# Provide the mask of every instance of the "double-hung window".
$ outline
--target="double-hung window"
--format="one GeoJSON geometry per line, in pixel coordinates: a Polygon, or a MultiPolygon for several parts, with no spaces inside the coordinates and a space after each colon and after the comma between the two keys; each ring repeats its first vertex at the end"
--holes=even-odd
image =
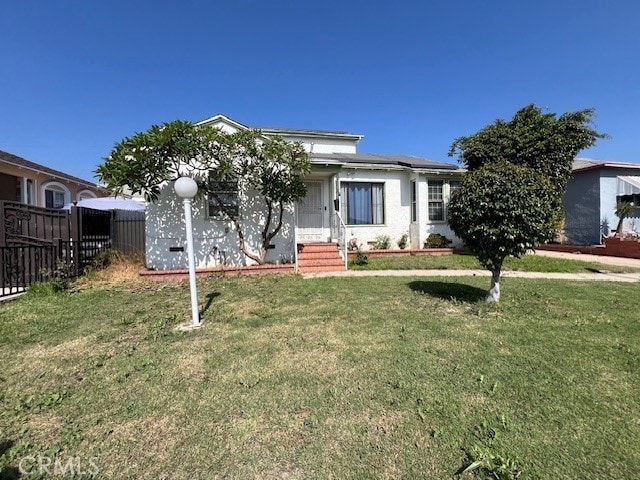
{"type": "Polygon", "coordinates": [[[428,179],[428,203],[427,208],[429,221],[445,221],[444,210],[444,181],[440,180],[434,180],[428,179]]]}
{"type": "Polygon", "coordinates": [[[417,184],[416,180],[412,180],[414,181],[411,181],[411,222],[416,222],[417,220],[417,184]]]}
{"type": "Polygon", "coordinates": [[[214,178],[212,173],[209,183],[210,191],[208,198],[208,211],[209,217],[224,217],[229,214],[233,217],[237,217],[239,213],[238,181],[221,181],[214,178]]]}
{"type": "Polygon", "coordinates": [[[384,224],[384,183],[356,182],[341,182],[341,213],[347,224],[352,225],[375,225],[384,224]]]}

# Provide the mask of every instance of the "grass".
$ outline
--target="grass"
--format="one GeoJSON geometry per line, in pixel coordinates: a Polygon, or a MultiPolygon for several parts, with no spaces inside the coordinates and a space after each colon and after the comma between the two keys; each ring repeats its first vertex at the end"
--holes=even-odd
{"type": "Polygon", "coordinates": [[[296,276],[255,278],[211,278],[198,283],[205,327],[196,332],[180,333],[172,328],[189,317],[188,285],[132,281],[122,284],[88,280],[71,293],[52,295],[42,288],[0,307],[0,477],[15,474],[21,457],[39,454],[96,459],[100,478],[346,478],[451,478],[470,461],[467,452],[483,448],[517,462],[524,478],[634,478],[640,468],[640,332],[636,284],[503,280],[503,303],[497,308],[483,304],[487,278],[333,278],[304,280],[296,276]]]}
{"type": "MultiPolygon", "coordinates": [[[[358,265],[350,261],[349,268],[356,270],[400,270],[423,269],[483,269],[475,257],[471,255],[452,254],[448,255],[412,255],[392,257],[369,257],[366,265],[358,265]]],[[[505,260],[504,270],[539,272],[578,273],[598,271],[605,271],[613,273],[624,273],[635,272],[640,270],[636,268],[603,264],[595,262],[590,262],[533,255],[527,255],[517,259],[510,257],[505,260]]]]}

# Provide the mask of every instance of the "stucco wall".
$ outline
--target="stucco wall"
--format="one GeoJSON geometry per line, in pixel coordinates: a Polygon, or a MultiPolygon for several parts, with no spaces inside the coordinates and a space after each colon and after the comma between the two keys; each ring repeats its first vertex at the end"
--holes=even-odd
{"type": "MultiPolygon", "coordinates": [[[[24,191],[25,184],[21,179],[29,179],[33,181],[34,205],[44,207],[45,205],[45,200],[43,192],[44,188],[51,182],[62,185],[65,192],[65,203],[78,200],[79,194],[89,192],[94,196],[99,197],[104,196],[106,192],[95,186],[84,184],[64,178],[48,174],[43,172],[39,172],[26,168],[0,162],[0,172],[9,175],[17,177],[21,180],[22,190],[24,191]]],[[[15,201],[17,198],[9,198],[15,201]]],[[[24,192],[22,200],[24,203],[24,192]]]]}
{"type": "MultiPolygon", "coordinates": [[[[616,229],[619,219],[615,214],[617,198],[617,176],[637,176],[639,172],[637,169],[604,168],[600,170],[601,174],[600,181],[600,206],[601,218],[607,220],[610,230],[613,231],[616,229]]],[[[623,231],[634,229],[640,229],[640,218],[638,218],[638,208],[636,211],[636,217],[625,219],[623,231]]]]}
{"type": "MultiPolygon", "coordinates": [[[[172,184],[163,188],[157,202],[147,206],[146,237],[146,268],[162,270],[187,268],[186,241],[182,200],[174,193],[172,184]],[[173,247],[182,247],[184,251],[169,251],[173,247]]],[[[232,221],[209,218],[206,197],[193,200],[192,215],[196,267],[211,267],[225,263],[231,265],[249,265],[255,263],[244,255],[239,248],[239,240],[232,221]]],[[[264,224],[263,203],[257,204],[255,194],[242,198],[240,213],[245,230],[245,237],[250,245],[261,245],[261,228],[264,224]]],[[[285,226],[271,242],[276,248],[267,250],[267,262],[286,261],[293,261],[293,209],[290,205],[285,211],[285,226]]]]}
{"type": "MultiPolygon", "coordinates": [[[[427,208],[428,178],[445,180],[445,184],[450,179],[459,179],[459,177],[440,176],[421,174],[417,175],[407,171],[386,171],[348,170],[340,175],[341,181],[351,181],[380,182],[384,183],[385,206],[384,225],[347,225],[347,239],[355,237],[364,248],[368,248],[368,242],[372,242],[380,235],[388,235],[391,240],[391,248],[398,248],[397,242],[404,233],[409,234],[412,248],[422,248],[424,241],[430,233],[439,233],[454,241],[454,246],[462,246],[461,242],[454,234],[445,221],[441,222],[430,222],[427,217],[427,208]],[[412,224],[411,219],[411,179],[417,179],[417,222],[412,224]]],[[[449,189],[445,188],[445,215],[449,189]]]]}
{"type": "Polygon", "coordinates": [[[384,184],[384,225],[347,225],[347,240],[357,238],[358,244],[361,244],[363,249],[369,248],[368,242],[373,242],[380,235],[388,235],[391,240],[391,248],[397,248],[397,242],[403,234],[409,232],[410,222],[410,205],[409,174],[404,171],[373,171],[352,169],[342,172],[340,176],[341,182],[371,182],[384,184]]]}

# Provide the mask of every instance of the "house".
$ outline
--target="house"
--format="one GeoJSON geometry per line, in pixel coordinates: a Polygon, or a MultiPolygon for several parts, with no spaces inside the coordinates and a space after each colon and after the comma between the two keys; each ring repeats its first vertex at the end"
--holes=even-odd
{"type": "Polygon", "coordinates": [[[107,193],[96,184],[30,161],[7,152],[0,150],[0,201],[13,201],[31,205],[49,208],[62,208],[65,204],[75,201],[103,196],[107,193]]]}
{"type": "MultiPolygon", "coordinates": [[[[563,200],[565,211],[565,228],[566,243],[574,245],[592,245],[602,243],[602,237],[610,234],[617,226],[618,218],[615,214],[617,202],[621,200],[638,200],[640,196],[640,164],[594,160],[590,159],[578,158],[573,163],[572,178],[568,184],[566,193],[563,200]]],[[[640,211],[636,211],[636,218],[625,220],[625,229],[640,228],[640,211]]]]}
{"type": "MultiPolygon", "coordinates": [[[[229,134],[248,128],[258,128],[266,135],[278,135],[289,141],[301,142],[308,153],[313,167],[305,179],[307,193],[304,199],[286,209],[284,227],[274,239],[267,254],[267,262],[292,263],[301,244],[337,242],[342,245],[353,237],[366,250],[379,235],[389,235],[394,249],[403,234],[407,233],[411,248],[421,248],[429,233],[439,233],[459,243],[447,224],[447,203],[451,193],[458,186],[463,170],[454,165],[406,155],[362,154],[356,151],[362,135],[336,131],[250,127],[222,115],[217,115],[198,123],[215,127],[229,134]]],[[[159,270],[180,269],[187,265],[184,228],[180,202],[170,185],[166,185],[157,202],[147,207],[146,237],[146,260],[148,268],[159,270]]],[[[250,264],[240,250],[237,235],[231,222],[220,215],[213,201],[195,198],[193,205],[194,247],[197,267],[213,267],[221,264],[241,266],[250,264]]],[[[250,241],[259,235],[261,206],[251,196],[235,191],[225,191],[239,206],[239,214],[245,226],[245,234],[250,241]]]]}

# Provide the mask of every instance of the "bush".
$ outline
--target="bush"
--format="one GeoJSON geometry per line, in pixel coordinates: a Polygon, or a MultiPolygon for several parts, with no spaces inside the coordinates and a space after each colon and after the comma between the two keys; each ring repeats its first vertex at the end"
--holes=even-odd
{"type": "Polygon", "coordinates": [[[427,249],[430,248],[443,248],[452,243],[452,241],[445,236],[437,233],[431,233],[427,238],[424,243],[423,248],[427,249]]]}
{"type": "Polygon", "coordinates": [[[385,250],[390,249],[391,245],[391,240],[389,236],[387,235],[380,235],[375,238],[375,241],[373,245],[373,248],[377,250],[385,250]]]}
{"type": "Polygon", "coordinates": [[[91,266],[92,270],[98,271],[103,270],[114,264],[119,262],[123,260],[124,256],[119,250],[115,249],[107,249],[96,256],[92,261],[91,266]]]}
{"type": "Polygon", "coordinates": [[[397,243],[398,243],[398,247],[401,249],[405,249],[407,245],[408,241],[408,233],[404,233],[400,238],[397,243]]]}

